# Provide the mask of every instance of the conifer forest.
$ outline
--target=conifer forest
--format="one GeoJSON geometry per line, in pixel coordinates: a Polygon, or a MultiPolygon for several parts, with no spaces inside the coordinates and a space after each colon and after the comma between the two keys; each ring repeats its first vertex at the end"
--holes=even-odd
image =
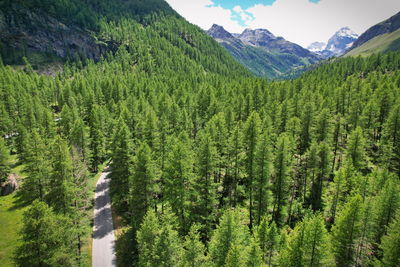
{"type": "Polygon", "coordinates": [[[1,45],[0,83],[0,185],[18,167],[23,174],[14,201],[24,209],[19,221],[10,217],[13,225],[19,225],[14,250],[9,252],[10,266],[92,266],[90,252],[92,239],[95,181],[102,172],[108,172],[114,226],[116,266],[163,267],[240,267],[255,266],[309,267],[326,266],[349,267],[399,267],[400,261],[400,51],[361,57],[334,58],[316,65],[298,77],[288,80],[270,80],[255,77],[198,27],[187,22],[163,1],[117,0],[24,0],[0,2],[1,12],[18,15],[16,4],[53,17],[67,25],[77,25],[107,47],[98,60],[79,52],[57,62],[63,69],[51,75],[42,74],[28,48],[10,61],[13,51],[1,45]]]}

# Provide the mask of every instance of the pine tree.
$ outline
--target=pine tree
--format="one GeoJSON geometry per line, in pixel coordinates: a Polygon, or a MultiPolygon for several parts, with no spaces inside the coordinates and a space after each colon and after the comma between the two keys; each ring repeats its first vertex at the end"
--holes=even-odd
{"type": "Polygon", "coordinates": [[[366,161],[367,163],[367,157],[365,151],[365,147],[366,145],[365,140],[362,129],[358,126],[350,135],[349,139],[348,140],[348,144],[346,154],[347,158],[351,161],[352,165],[358,170],[361,170],[367,166],[366,161]]]}
{"type": "Polygon", "coordinates": [[[190,210],[191,214],[191,221],[201,224],[203,228],[201,230],[204,238],[208,239],[214,217],[213,214],[215,207],[217,198],[216,195],[216,185],[213,178],[216,166],[216,150],[209,134],[203,132],[199,134],[199,141],[197,153],[196,175],[193,186],[194,190],[192,197],[190,210]]]}
{"type": "Polygon", "coordinates": [[[224,265],[220,265],[226,267],[243,267],[248,266],[245,260],[246,260],[244,251],[244,247],[235,243],[230,246],[224,265]]]}
{"type": "Polygon", "coordinates": [[[316,214],[318,215],[307,215],[303,221],[303,222],[298,223],[293,231],[289,236],[287,247],[282,252],[281,260],[280,262],[281,266],[311,266],[309,267],[318,266],[334,266],[332,255],[330,249],[330,242],[328,234],[325,228],[322,215],[316,214]]]}
{"type": "Polygon", "coordinates": [[[354,263],[355,249],[355,243],[359,236],[360,222],[361,209],[362,203],[362,198],[358,195],[354,195],[345,205],[335,221],[335,224],[332,229],[332,241],[333,253],[335,257],[336,263],[339,266],[350,266],[354,263]]]}
{"type": "Polygon", "coordinates": [[[0,137],[0,184],[2,184],[7,178],[10,171],[9,155],[9,151],[6,146],[3,138],[0,137]]]}
{"type": "Polygon", "coordinates": [[[395,267],[400,266],[400,215],[398,215],[389,226],[387,232],[386,236],[383,236],[380,248],[382,251],[383,256],[382,261],[382,266],[389,267],[395,267]]]}
{"type": "Polygon", "coordinates": [[[189,138],[186,133],[182,133],[178,138],[171,138],[169,142],[169,151],[167,157],[164,176],[164,193],[163,195],[165,199],[170,205],[174,213],[178,216],[181,226],[184,231],[187,231],[187,220],[189,192],[192,188],[193,176],[193,159],[189,142],[189,138]]]}
{"type": "Polygon", "coordinates": [[[158,266],[162,267],[177,266],[179,265],[179,260],[182,253],[181,241],[176,228],[176,217],[172,214],[170,210],[166,209],[164,214],[157,216],[154,211],[150,209],[147,213],[140,228],[137,233],[137,238],[139,253],[139,266],[147,267],[158,266]]]}
{"type": "Polygon", "coordinates": [[[46,202],[53,208],[55,212],[61,213],[65,215],[70,211],[72,205],[73,197],[73,168],[72,161],[69,149],[66,142],[59,137],[57,137],[54,141],[52,145],[53,149],[52,154],[52,164],[53,168],[49,180],[49,191],[45,198],[46,202]]]}
{"type": "Polygon", "coordinates": [[[87,130],[83,120],[81,118],[77,118],[72,125],[71,131],[70,132],[69,139],[71,147],[75,147],[79,152],[82,156],[82,160],[86,161],[84,162],[89,162],[91,155],[89,147],[89,134],[87,130]]]}
{"type": "MultiPolygon", "coordinates": [[[[228,210],[221,216],[220,222],[218,226],[214,231],[211,239],[209,243],[209,251],[212,262],[217,266],[223,266],[227,261],[228,255],[231,248],[238,245],[241,250],[249,245],[249,234],[247,226],[243,224],[244,218],[244,214],[238,209],[234,210],[228,210]]],[[[237,260],[231,259],[229,261],[234,263],[237,260]]]]}
{"type": "Polygon", "coordinates": [[[90,115],[89,121],[90,131],[90,149],[92,153],[91,164],[91,169],[94,173],[98,171],[98,165],[102,163],[105,158],[105,141],[103,116],[102,112],[102,108],[95,104],[90,115]]]}
{"type": "Polygon", "coordinates": [[[255,239],[253,238],[251,238],[250,245],[247,250],[246,262],[245,266],[252,267],[259,267],[263,266],[263,264],[262,253],[259,245],[255,239]]]}
{"type": "Polygon", "coordinates": [[[72,175],[73,177],[72,182],[73,186],[72,193],[72,208],[70,213],[68,216],[68,220],[70,220],[71,227],[70,234],[72,248],[75,253],[76,264],[80,266],[82,265],[84,246],[86,244],[87,226],[89,223],[89,218],[87,211],[90,206],[90,192],[88,184],[89,174],[86,164],[79,150],[73,147],[71,154],[73,165],[72,175]]]}
{"type": "Polygon", "coordinates": [[[260,133],[260,127],[261,121],[259,116],[257,112],[253,112],[247,120],[244,128],[244,132],[243,136],[244,140],[246,157],[245,161],[245,165],[247,180],[247,189],[249,197],[249,203],[250,229],[253,225],[254,215],[253,213],[254,209],[253,207],[254,203],[254,182],[256,175],[256,158],[257,146],[259,141],[260,133]]]}
{"type": "Polygon", "coordinates": [[[181,259],[179,266],[186,267],[208,266],[209,263],[208,258],[206,255],[206,249],[204,245],[200,239],[199,225],[193,224],[190,229],[188,235],[187,235],[183,244],[183,251],[181,259]]]}
{"type": "Polygon", "coordinates": [[[396,213],[400,208],[400,197],[399,193],[400,189],[400,184],[397,178],[393,177],[389,177],[389,179],[385,182],[384,186],[377,196],[374,204],[373,211],[374,215],[373,216],[373,235],[375,243],[380,243],[381,237],[386,233],[387,227],[391,222],[394,218],[396,213]]]}
{"type": "Polygon", "coordinates": [[[155,207],[155,200],[154,200],[156,189],[155,181],[157,177],[157,173],[156,169],[155,164],[152,158],[152,152],[150,148],[146,143],[143,143],[138,147],[133,170],[132,174],[130,178],[130,210],[133,215],[132,218],[132,225],[134,230],[137,230],[142,222],[145,215],[148,209],[155,207]]]}
{"type": "Polygon", "coordinates": [[[274,171],[273,194],[274,198],[273,215],[273,219],[278,225],[282,225],[285,215],[285,207],[287,202],[288,194],[289,176],[291,169],[291,148],[290,139],[284,134],[278,137],[276,149],[274,164],[274,171]]]}
{"type": "Polygon", "coordinates": [[[311,200],[312,208],[314,211],[322,209],[322,198],[323,184],[327,179],[329,174],[330,168],[329,169],[330,159],[329,155],[330,151],[330,147],[325,143],[321,143],[318,147],[318,152],[317,173],[316,180],[312,179],[311,200]]]}
{"type": "Polygon", "coordinates": [[[265,215],[261,221],[259,225],[255,229],[256,238],[259,244],[262,253],[262,257],[269,267],[273,262],[273,258],[275,258],[277,252],[277,248],[279,240],[279,236],[278,229],[274,221],[273,220],[270,224],[268,219],[265,215]]]}
{"type": "Polygon", "coordinates": [[[306,217],[303,222],[305,228],[304,239],[303,256],[304,266],[334,266],[334,261],[331,249],[331,242],[327,231],[324,224],[324,219],[322,215],[317,213],[318,214],[308,217],[306,217]]]}
{"type": "Polygon", "coordinates": [[[270,178],[272,166],[271,165],[272,158],[269,144],[270,140],[268,134],[270,133],[265,132],[262,136],[257,148],[256,154],[255,165],[255,173],[254,186],[255,190],[254,207],[255,211],[254,211],[256,223],[259,224],[262,218],[268,211],[269,206],[271,205],[270,200],[271,196],[270,185],[270,178]]]}
{"type": "Polygon", "coordinates": [[[28,175],[22,187],[22,191],[24,196],[28,199],[34,200],[37,199],[43,200],[48,192],[49,186],[49,179],[51,175],[52,169],[51,162],[49,159],[49,150],[38,132],[35,130],[29,135],[27,135],[30,141],[24,149],[25,171],[28,175]]]}
{"type": "Polygon", "coordinates": [[[230,206],[235,207],[237,203],[239,197],[238,190],[239,192],[238,184],[241,179],[242,155],[243,138],[242,137],[242,123],[239,121],[235,127],[228,141],[228,160],[227,179],[224,179],[224,188],[227,192],[228,197],[230,206]]]}
{"type": "Polygon", "coordinates": [[[131,167],[133,162],[132,157],[132,153],[131,134],[127,126],[123,120],[119,119],[113,139],[112,146],[112,161],[110,164],[111,173],[110,175],[111,179],[111,183],[113,202],[117,209],[124,211],[128,208],[129,190],[129,178],[131,175],[132,170],[131,167]]]}
{"type": "Polygon", "coordinates": [[[65,243],[64,245],[66,235],[62,233],[65,230],[61,227],[60,222],[50,207],[43,202],[35,200],[30,207],[24,214],[23,219],[23,225],[21,231],[21,238],[23,242],[17,249],[15,253],[16,263],[20,266],[52,266],[57,259],[56,258],[62,253],[65,248],[65,243]]]}

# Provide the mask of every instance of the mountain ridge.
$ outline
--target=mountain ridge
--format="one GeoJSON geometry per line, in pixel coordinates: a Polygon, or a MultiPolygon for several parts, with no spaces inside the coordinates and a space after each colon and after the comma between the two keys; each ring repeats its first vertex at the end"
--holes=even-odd
{"type": "Polygon", "coordinates": [[[246,29],[241,33],[229,33],[221,25],[214,24],[206,33],[212,37],[232,54],[238,61],[244,65],[257,76],[265,77],[275,79],[295,75],[292,73],[300,73],[303,68],[321,60],[321,57],[294,43],[289,42],[282,37],[276,36],[267,29],[246,29]]]}

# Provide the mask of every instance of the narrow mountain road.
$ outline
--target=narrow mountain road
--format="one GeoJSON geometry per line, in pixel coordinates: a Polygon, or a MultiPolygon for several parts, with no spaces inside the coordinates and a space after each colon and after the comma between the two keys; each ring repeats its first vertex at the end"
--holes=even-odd
{"type": "Polygon", "coordinates": [[[107,178],[108,172],[104,171],[101,175],[96,185],[95,198],[94,219],[93,236],[92,259],[92,267],[105,267],[116,266],[115,245],[115,236],[113,230],[113,225],[111,207],[111,202],[109,192],[109,181],[107,178]]]}

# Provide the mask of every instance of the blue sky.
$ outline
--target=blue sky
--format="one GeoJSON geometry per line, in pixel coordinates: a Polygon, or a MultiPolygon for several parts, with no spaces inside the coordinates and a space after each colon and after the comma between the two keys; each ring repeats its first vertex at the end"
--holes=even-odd
{"type": "Polygon", "coordinates": [[[244,9],[247,9],[258,4],[268,5],[272,5],[276,0],[240,0],[236,1],[232,0],[217,0],[213,1],[216,4],[214,5],[219,5],[224,8],[227,9],[232,9],[236,6],[239,6],[244,9]]]}
{"type": "MultiPolygon", "coordinates": [[[[224,8],[227,9],[232,9],[236,6],[239,6],[244,9],[247,9],[254,6],[258,4],[267,5],[265,6],[270,6],[277,0],[236,0],[238,1],[232,0],[217,0],[213,1],[215,5],[219,5],[224,8]]],[[[313,3],[317,3],[321,0],[308,0],[313,3]]]]}
{"type": "Polygon", "coordinates": [[[205,30],[209,29],[214,24],[219,24],[231,33],[240,33],[246,28],[262,28],[267,29],[277,36],[281,36],[288,40],[306,47],[313,42],[318,41],[327,42],[330,37],[342,27],[349,27],[359,35],[370,27],[386,19],[400,11],[400,0],[166,0],[175,10],[190,22],[199,26],[205,30]]]}

